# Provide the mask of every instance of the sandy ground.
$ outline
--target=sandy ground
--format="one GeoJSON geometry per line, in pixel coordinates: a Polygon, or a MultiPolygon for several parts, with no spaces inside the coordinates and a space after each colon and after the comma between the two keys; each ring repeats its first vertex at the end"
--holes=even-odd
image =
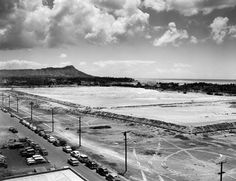
{"type": "Polygon", "coordinates": [[[216,96],[197,93],[190,93],[186,94],[175,92],[162,92],[154,90],[150,90],[139,88],[106,87],[73,87],[68,88],[64,87],[65,88],[37,88],[15,89],[17,90],[33,94],[57,99],[58,100],[66,101],[87,106],[101,109],[103,111],[120,114],[164,121],[177,124],[195,126],[218,123],[219,122],[236,121],[236,111],[235,106],[236,98],[228,96],[216,96]]]}
{"type": "MultiPolygon", "coordinates": [[[[119,172],[124,172],[124,140],[123,131],[129,131],[128,136],[128,171],[125,177],[132,181],[140,180],[147,181],[210,181],[219,179],[218,173],[220,168],[216,163],[217,159],[221,157],[221,155],[225,155],[227,159],[227,163],[224,167],[225,174],[224,181],[236,180],[236,135],[227,133],[227,132],[209,135],[209,139],[201,136],[188,136],[181,139],[176,137],[177,133],[169,132],[165,130],[145,125],[141,125],[133,123],[127,123],[120,121],[94,117],[81,114],[82,118],[82,147],[80,150],[99,162],[119,172]],[[95,126],[110,126],[110,128],[104,129],[91,129],[95,126]]],[[[44,101],[35,100],[31,97],[24,96],[20,101],[20,113],[26,117],[29,117],[29,101],[35,101],[34,112],[34,119],[37,124],[41,125],[50,130],[51,128],[51,119],[50,110],[53,106],[55,109],[55,117],[54,115],[56,133],[55,134],[68,140],[72,145],[78,145],[78,120],[79,114],[71,114],[72,108],[58,104],[44,101]]],[[[13,98],[11,104],[15,109],[15,101],[13,98]]]]}

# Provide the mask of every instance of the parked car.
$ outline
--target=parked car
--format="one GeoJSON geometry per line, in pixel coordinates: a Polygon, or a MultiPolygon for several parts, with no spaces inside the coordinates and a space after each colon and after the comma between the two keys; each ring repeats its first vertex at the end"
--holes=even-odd
{"type": "Polygon", "coordinates": [[[25,121],[25,126],[29,128],[30,124],[29,122],[25,121]]]}
{"type": "Polygon", "coordinates": [[[9,143],[8,146],[10,149],[14,149],[23,148],[24,146],[24,144],[20,142],[12,142],[14,143],[9,143]]]}
{"type": "Polygon", "coordinates": [[[32,126],[31,129],[31,130],[35,132],[36,129],[37,131],[37,127],[36,126],[32,126]]]}
{"type": "Polygon", "coordinates": [[[34,132],[37,134],[39,134],[40,131],[44,131],[44,129],[37,127],[37,128],[34,132]]]}
{"type": "Polygon", "coordinates": [[[56,138],[52,136],[48,137],[47,141],[48,139],[48,142],[53,143],[56,141],[56,138]]]}
{"type": "Polygon", "coordinates": [[[37,163],[45,163],[48,161],[41,155],[33,155],[32,157],[35,161],[37,163]]]}
{"type": "Polygon", "coordinates": [[[20,155],[24,157],[30,157],[36,153],[34,149],[31,147],[26,147],[26,148],[20,151],[20,155]]]}
{"type": "Polygon", "coordinates": [[[92,161],[88,160],[90,161],[86,162],[86,164],[85,164],[88,168],[93,169],[97,169],[98,168],[98,164],[94,161],[92,161]]]}
{"type": "Polygon", "coordinates": [[[48,139],[50,136],[50,134],[46,134],[42,137],[45,139],[48,139]]]}
{"type": "Polygon", "coordinates": [[[8,166],[6,161],[6,157],[0,154],[0,167],[2,167],[7,168],[8,166]]]}
{"type": "Polygon", "coordinates": [[[68,146],[64,146],[62,149],[64,152],[69,153],[72,151],[71,147],[67,145],[68,146]]]}
{"type": "Polygon", "coordinates": [[[16,117],[12,114],[10,114],[10,117],[16,117]]]}
{"type": "Polygon", "coordinates": [[[68,163],[73,166],[78,166],[79,164],[79,163],[78,159],[77,159],[73,157],[72,157],[68,159],[68,163]]]}
{"type": "Polygon", "coordinates": [[[41,149],[39,144],[36,143],[31,146],[36,150],[40,150],[41,149]]]}
{"type": "Polygon", "coordinates": [[[97,173],[102,176],[106,176],[108,173],[108,169],[104,167],[98,167],[96,170],[97,173]]]}
{"type": "Polygon", "coordinates": [[[53,142],[53,145],[57,147],[61,146],[60,141],[56,139],[57,140],[53,142]]]}
{"type": "Polygon", "coordinates": [[[18,130],[16,128],[12,127],[11,128],[10,126],[9,131],[13,133],[18,133],[18,130]]]}
{"type": "Polygon", "coordinates": [[[80,159],[78,160],[82,163],[85,163],[89,161],[88,156],[84,154],[81,154],[78,159],[80,159]]]}
{"type": "Polygon", "coordinates": [[[80,154],[81,153],[77,150],[73,151],[70,153],[72,157],[79,158],[80,154]]]}
{"type": "Polygon", "coordinates": [[[26,158],[26,161],[27,165],[31,165],[36,164],[36,162],[31,156],[30,158],[26,158]]]}
{"type": "Polygon", "coordinates": [[[45,131],[41,130],[43,131],[39,131],[38,135],[42,137],[44,137],[46,135],[45,131]]]}
{"type": "Polygon", "coordinates": [[[19,142],[26,142],[28,138],[26,137],[20,137],[19,140],[19,142]]]}
{"type": "Polygon", "coordinates": [[[39,152],[42,156],[44,156],[48,155],[48,153],[46,149],[45,148],[41,148],[40,147],[39,152]]]}
{"type": "Polygon", "coordinates": [[[47,163],[47,161],[43,156],[39,155],[32,155],[32,157],[28,158],[26,158],[26,163],[29,165],[36,164],[40,164],[47,163]]]}
{"type": "Polygon", "coordinates": [[[120,180],[117,174],[113,172],[111,172],[107,174],[106,179],[106,180],[111,181],[120,181],[120,180]]]}

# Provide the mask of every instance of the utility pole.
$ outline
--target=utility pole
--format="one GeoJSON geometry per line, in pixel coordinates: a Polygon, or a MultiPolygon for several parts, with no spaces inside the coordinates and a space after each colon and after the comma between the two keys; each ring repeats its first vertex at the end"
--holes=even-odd
{"type": "Polygon", "coordinates": [[[8,96],[9,98],[9,110],[10,108],[10,95],[8,96]]]}
{"type": "Polygon", "coordinates": [[[126,131],[124,132],[123,132],[125,139],[124,138],[125,144],[125,168],[124,175],[127,171],[127,131],[126,131]]]}
{"type": "Polygon", "coordinates": [[[52,132],[54,132],[54,116],[53,107],[52,110],[52,132]]]}
{"type": "Polygon", "coordinates": [[[18,104],[19,98],[18,97],[16,98],[17,104],[17,113],[18,111],[18,104]]]}
{"type": "Polygon", "coordinates": [[[81,117],[79,117],[79,146],[80,148],[82,144],[80,143],[82,142],[81,135],[81,117]]]}
{"type": "Polygon", "coordinates": [[[32,101],[30,102],[31,110],[31,122],[32,120],[32,112],[34,103],[32,101]]]}
{"type": "Polygon", "coordinates": [[[222,161],[218,164],[220,164],[221,168],[219,173],[218,173],[220,176],[220,181],[223,181],[223,175],[225,172],[223,170],[223,164],[226,162],[222,161]]]}
{"type": "Polygon", "coordinates": [[[4,104],[4,94],[2,92],[2,107],[4,104]]]}

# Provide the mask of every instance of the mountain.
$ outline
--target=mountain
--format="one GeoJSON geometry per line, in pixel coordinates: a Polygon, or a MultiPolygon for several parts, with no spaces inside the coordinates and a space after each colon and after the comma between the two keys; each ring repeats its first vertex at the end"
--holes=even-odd
{"type": "Polygon", "coordinates": [[[39,69],[14,69],[10,70],[4,69],[5,70],[0,70],[0,78],[3,77],[3,78],[16,77],[54,77],[52,78],[61,77],[70,77],[70,78],[74,77],[85,78],[89,78],[94,77],[76,69],[74,66],[70,65],[71,66],[68,66],[60,68],[55,68],[51,67],[39,69]]]}

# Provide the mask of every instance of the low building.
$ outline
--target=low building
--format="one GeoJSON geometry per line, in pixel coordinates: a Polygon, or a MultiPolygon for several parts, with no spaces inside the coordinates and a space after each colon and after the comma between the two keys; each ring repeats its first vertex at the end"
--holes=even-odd
{"type": "Polygon", "coordinates": [[[4,178],[3,181],[88,181],[88,180],[84,178],[71,168],[63,168],[63,169],[47,171],[45,172],[33,173],[25,175],[15,176],[4,178]]]}

